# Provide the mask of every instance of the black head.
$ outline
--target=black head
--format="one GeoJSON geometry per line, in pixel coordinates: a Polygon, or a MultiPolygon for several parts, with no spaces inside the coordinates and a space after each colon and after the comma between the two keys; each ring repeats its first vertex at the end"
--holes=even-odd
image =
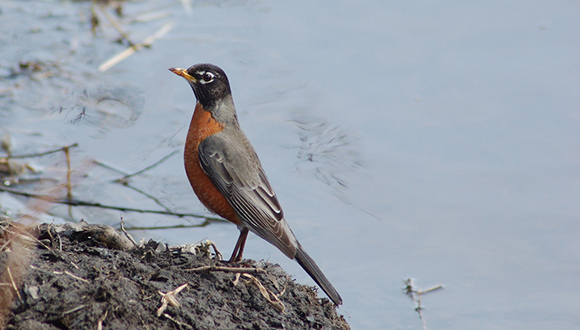
{"type": "Polygon", "coordinates": [[[192,66],[187,69],[175,68],[170,68],[169,70],[176,74],[181,76],[189,82],[199,103],[208,110],[216,105],[216,103],[226,97],[231,97],[231,92],[228,79],[224,71],[220,68],[212,64],[203,64],[197,64],[192,66]]]}

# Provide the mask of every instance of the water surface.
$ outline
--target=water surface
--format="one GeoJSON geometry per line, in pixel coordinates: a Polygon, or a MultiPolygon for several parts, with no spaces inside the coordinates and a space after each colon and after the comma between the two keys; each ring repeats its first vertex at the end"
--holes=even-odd
{"type": "MultiPolygon", "coordinates": [[[[89,2],[8,2],[2,4],[0,133],[12,135],[15,155],[79,143],[72,151],[74,194],[79,199],[138,208],[163,209],[157,202],[112,181],[123,175],[90,161],[97,160],[132,174],[177,151],[168,161],[129,181],[133,186],[157,198],[158,202],[173,211],[209,215],[192,193],[184,174],[181,152],[195,100],[187,83],[166,69],[206,62],[217,64],[228,74],[242,127],[255,146],[295,234],[344,297],[343,313],[354,329],[422,329],[413,301],[403,293],[404,280],[412,276],[423,289],[442,283],[446,288],[422,297],[423,316],[428,329],[571,329],[579,327],[580,223],[579,100],[580,80],[579,5],[571,0],[557,3],[504,1],[480,3],[387,2],[375,1],[269,2],[249,1],[193,2],[189,12],[178,2],[130,2],[123,5],[127,17],[160,10],[171,16],[148,22],[123,24],[138,42],[172,21],[175,29],[146,49],[102,74],[96,67],[125,47],[115,42],[118,33],[104,21],[94,37],[90,31],[89,2]],[[28,61],[43,64],[39,71],[18,65],[28,61]]],[[[203,228],[132,231],[137,238],[150,237],[173,244],[191,243],[206,238],[214,240],[227,256],[239,235],[234,225],[217,223],[203,228]]],[[[117,225],[121,215],[129,226],[164,226],[201,223],[200,219],[74,208],[72,218],[117,225]]],[[[314,284],[301,268],[256,236],[249,236],[245,257],[280,263],[301,282],[314,284]]],[[[47,177],[64,180],[64,157],[58,154],[34,161],[47,177]]],[[[67,208],[46,206],[50,216],[70,219],[67,208]]]]}

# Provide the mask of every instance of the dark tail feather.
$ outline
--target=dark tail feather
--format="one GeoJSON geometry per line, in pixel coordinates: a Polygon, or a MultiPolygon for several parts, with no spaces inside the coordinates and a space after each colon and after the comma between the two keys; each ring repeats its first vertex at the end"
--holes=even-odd
{"type": "Polygon", "coordinates": [[[295,259],[300,265],[311,277],[324,291],[333,302],[337,305],[342,305],[342,299],[336,290],[329,281],[311,257],[304,251],[299,244],[296,251],[295,259]]]}

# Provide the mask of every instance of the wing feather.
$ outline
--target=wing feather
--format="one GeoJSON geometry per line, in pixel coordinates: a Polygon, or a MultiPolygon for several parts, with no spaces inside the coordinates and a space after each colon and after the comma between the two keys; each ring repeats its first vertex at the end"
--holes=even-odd
{"type": "Polygon", "coordinates": [[[219,133],[206,138],[199,146],[199,157],[201,166],[212,182],[228,201],[246,226],[256,234],[274,245],[290,258],[293,259],[296,253],[297,242],[294,235],[284,219],[282,210],[275,193],[270,184],[255,152],[247,140],[236,143],[228,143],[219,133]]]}

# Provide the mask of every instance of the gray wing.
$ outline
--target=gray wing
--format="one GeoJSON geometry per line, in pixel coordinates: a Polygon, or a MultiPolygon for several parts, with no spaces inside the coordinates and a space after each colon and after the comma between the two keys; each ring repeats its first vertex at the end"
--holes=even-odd
{"type": "Polygon", "coordinates": [[[275,194],[269,183],[264,171],[254,150],[244,136],[240,137],[242,141],[228,142],[218,133],[205,139],[199,146],[199,157],[201,166],[213,183],[229,202],[246,226],[253,232],[275,246],[290,258],[294,259],[296,252],[297,240],[283,217],[283,212],[275,194]]]}

